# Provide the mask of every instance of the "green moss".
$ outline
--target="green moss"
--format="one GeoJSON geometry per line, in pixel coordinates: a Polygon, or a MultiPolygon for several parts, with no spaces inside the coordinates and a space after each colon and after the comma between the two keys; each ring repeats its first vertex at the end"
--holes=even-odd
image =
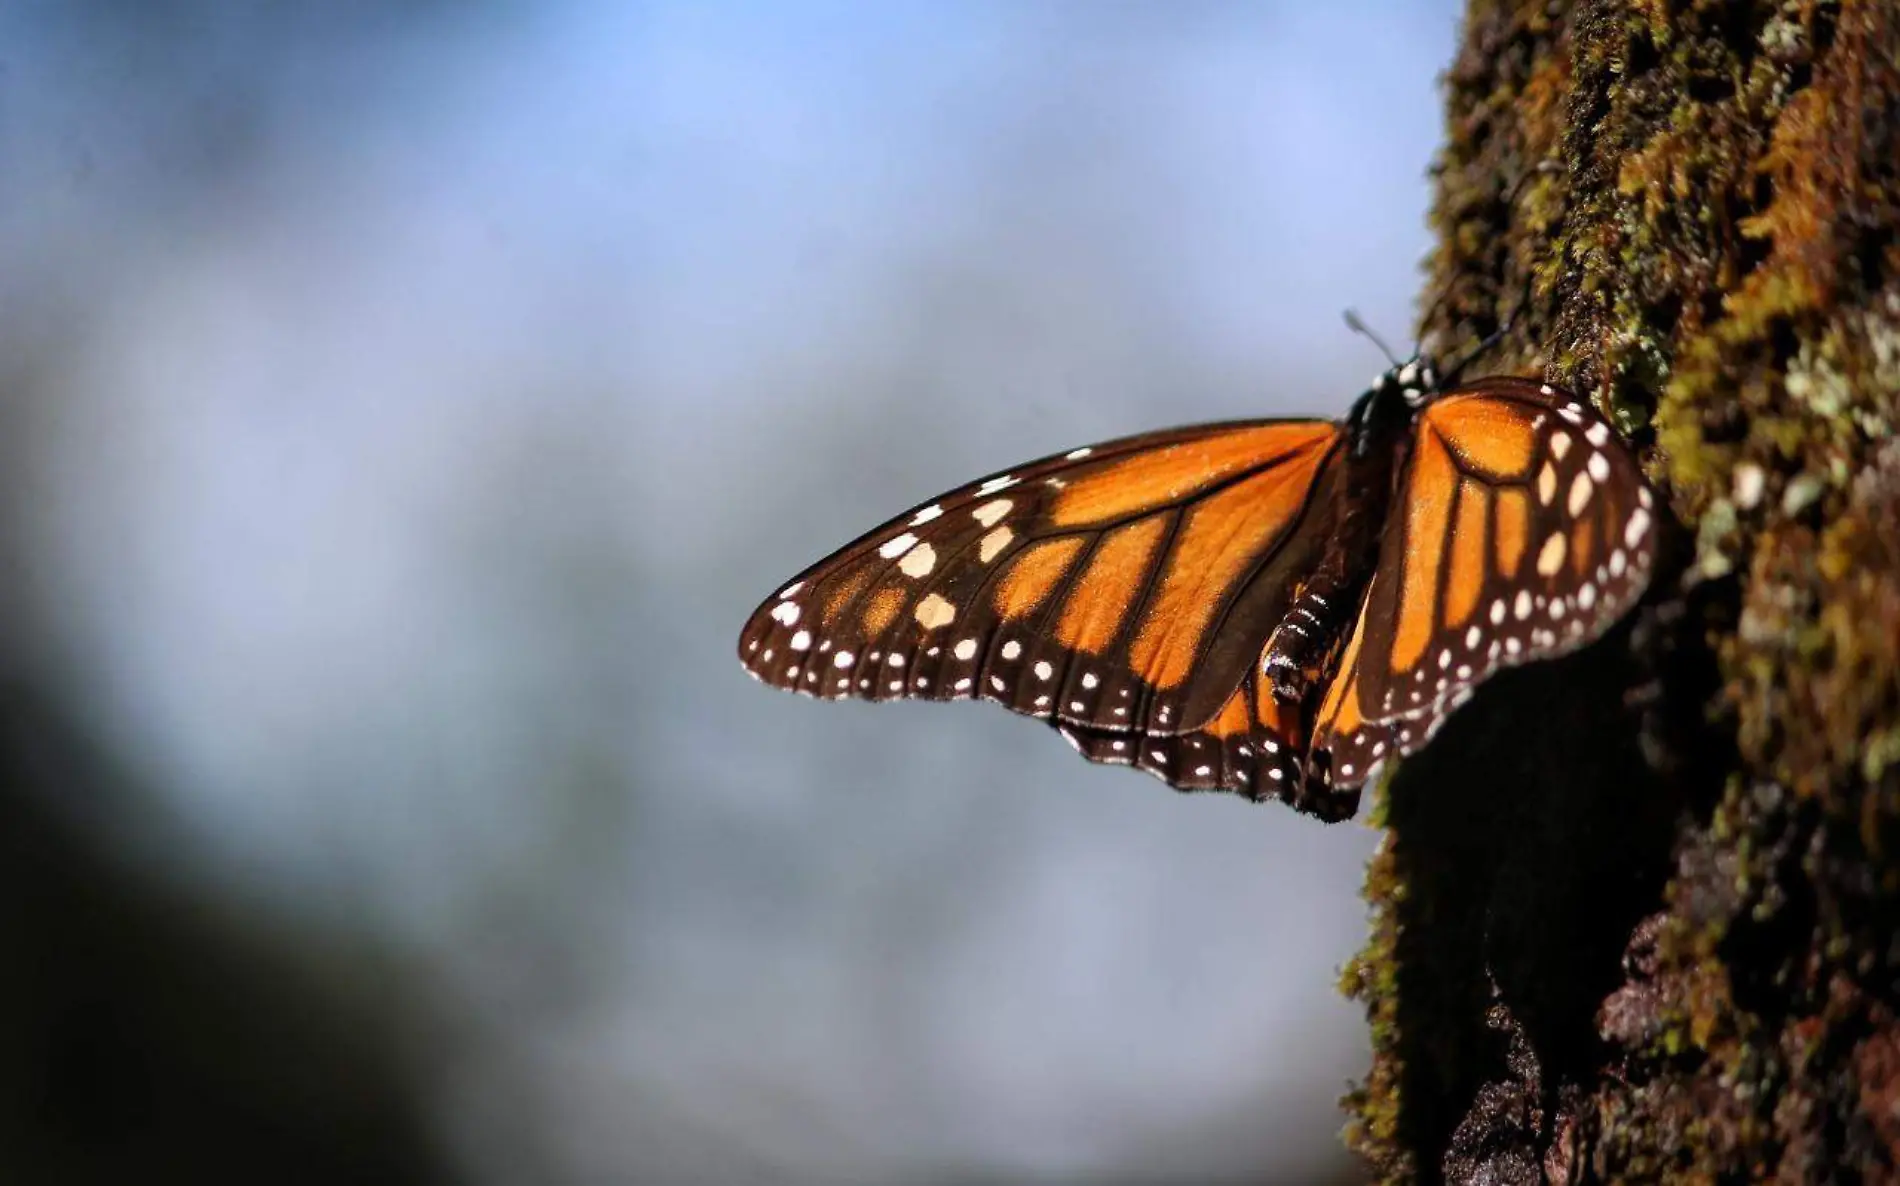
{"type": "MultiPolygon", "coordinates": [[[[1694,539],[1690,596],[1677,645],[1709,653],[1719,678],[1707,704],[1677,705],[1718,739],[1682,765],[1719,788],[1682,826],[1653,964],[1629,975],[1655,1024],[1548,1090],[1578,1093],[1578,1163],[1600,1177],[1685,1181],[1891,1175],[1900,1163],[1900,1135],[1878,1109],[1900,1094],[1900,1068],[1883,1078],[1876,1052],[1900,1045],[1891,1011],[1900,977],[1890,942],[1900,923],[1900,533],[1900,147],[1900,9],[1870,0],[1663,0],[1580,4],[1572,10],[1475,0],[1447,82],[1448,140],[1440,155],[1429,290],[1448,294],[1429,332],[1460,341],[1484,330],[1528,280],[1533,304],[1499,352],[1595,398],[1626,434],[1652,442],[1645,461],[1694,539]],[[1528,166],[1558,160],[1509,207],[1498,199],[1528,166]]],[[[1408,891],[1389,840],[1368,878],[1374,937],[1344,982],[1373,1018],[1374,1068],[1353,1097],[1354,1138],[1385,1182],[1435,1176],[1404,1141],[1400,1024],[1470,1035],[1469,1018],[1425,1016],[1405,1003],[1394,914],[1408,891]]]]}
{"type": "MultiPolygon", "coordinates": [[[[1349,1117],[1342,1136],[1346,1144],[1395,1181],[1412,1177],[1411,1161],[1398,1138],[1402,1100],[1401,1083],[1403,1067],[1396,1056],[1398,1036],[1397,1011],[1399,1006],[1396,907],[1406,894],[1388,838],[1369,864],[1364,891],[1370,901],[1384,904],[1376,913],[1368,945],[1343,969],[1339,984],[1342,994],[1366,1003],[1373,1047],[1385,1053],[1374,1061],[1365,1082],[1356,1086],[1339,1101],[1349,1117]]],[[[1385,825],[1388,809],[1389,778],[1374,789],[1370,816],[1376,827],[1385,825]]]]}

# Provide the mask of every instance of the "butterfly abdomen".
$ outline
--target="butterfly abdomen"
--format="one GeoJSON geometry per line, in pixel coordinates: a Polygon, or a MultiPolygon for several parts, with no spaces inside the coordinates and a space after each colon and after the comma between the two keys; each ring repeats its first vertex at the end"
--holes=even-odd
{"type": "Polygon", "coordinates": [[[1356,602],[1351,588],[1328,583],[1325,593],[1310,584],[1296,596],[1295,601],[1269,637],[1262,659],[1262,671],[1275,698],[1288,704],[1301,704],[1324,679],[1331,656],[1335,653],[1356,602]]]}
{"type": "Polygon", "coordinates": [[[1331,528],[1316,566],[1300,584],[1286,613],[1270,635],[1260,661],[1274,697],[1288,704],[1301,704],[1331,676],[1378,561],[1380,540],[1390,508],[1396,463],[1413,414],[1400,393],[1406,389],[1383,381],[1361,397],[1345,421],[1347,444],[1343,457],[1344,479],[1336,488],[1331,528]]]}

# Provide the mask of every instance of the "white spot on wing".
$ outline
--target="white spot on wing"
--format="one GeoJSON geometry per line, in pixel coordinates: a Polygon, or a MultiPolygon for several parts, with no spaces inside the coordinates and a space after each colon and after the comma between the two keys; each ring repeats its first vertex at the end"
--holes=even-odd
{"type": "Polygon", "coordinates": [[[789,645],[793,651],[803,651],[808,649],[811,644],[811,634],[805,630],[800,630],[791,637],[789,645]]]}
{"type": "Polygon", "coordinates": [[[1014,660],[1021,654],[1022,648],[1020,642],[1012,639],[1001,648],[1001,658],[1005,660],[1014,660]]]}
{"type": "Polygon", "coordinates": [[[972,517],[985,527],[992,527],[1012,510],[1013,502],[1009,499],[995,499],[980,506],[972,511],[972,517]]]}
{"type": "Polygon", "coordinates": [[[976,496],[981,497],[1015,485],[1019,480],[1015,477],[1008,474],[987,480],[974,491],[976,496]]]}
{"type": "Polygon", "coordinates": [[[1594,489],[1594,485],[1590,476],[1583,472],[1578,472],[1574,479],[1568,495],[1567,506],[1568,512],[1573,516],[1580,514],[1588,503],[1594,489]]]}
{"type": "Polygon", "coordinates": [[[1001,526],[982,537],[979,547],[979,561],[987,564],[1010,543],[1015,533],[1007,526],[1001,526]]]}
{"type": "Polygon", "coordinates": [[[1070,460],[1079,460],[1086,457],[1092,453],[1092,447],[1083,447],[1071,451],[1065,455],[1065,459],[1070,460]]]}
{"type": "Polygon", "coordinates": [[[1633,548],[1647,531],[1650,523],[1650,517],[1647,511],[1639,507],[1630,517],[1624,531],[1624,539],[1626,546],[1633,548]]]}
{"type": "Polygon", "coordinates": [[[940,505],[934,503],[919,510],[909,522],[908,526],[918,526],[929,522],[941,516],[943,512],[940,505]]]}
{"type": "Polygon", "coordinates": [[[1562,565],[1567,547],[1567,538],[1563,532],[1557,531],[1549,536],[1540,550],[1536,563],[1538,573],[1547,577],[1554,575],[1562,565]]]}
{"type": "Polygon", "coordinates": [[[912,578],[920,578],[929,574],[935,566],[936,556],[934,548],[928,543],[921,543],[905,554],[898,564],[899,571],[912,578]]]}
{"type": "MultiPolygon", "coordinates": [[[[918,604],[914,612],[914,618],[923,629],[930,630],[939,629],[952,623],[956,617],[956,609],[951,603],[940,595],[934,592],[925,596],[918,604]]],[[[935,654],[935,647],[930,653],[935,654]]]]}
{"type": "Polygon", "coordinates": [[[878,554],[885,559],[893,559],[909,550],[917,541],[917,537],[909,532],[905,532],[887,541],[879,547],[878,554]]]}
{"type": "Polygon", "coordinates": [[[961,661],[969,661],[974,655],[977,648],[977,641],[973,637],[963,639],[957,643],[952,652],[955,658],[961,661]]]}

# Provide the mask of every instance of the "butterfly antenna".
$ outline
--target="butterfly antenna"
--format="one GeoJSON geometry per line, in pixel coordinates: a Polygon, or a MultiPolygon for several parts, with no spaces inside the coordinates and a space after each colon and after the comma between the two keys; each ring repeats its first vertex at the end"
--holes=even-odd
{"type": "Polygon", "coordinates": [[[1395,368],[1403,365],[1384,340],[1363,321],[1355,310],[1349,308],[1344,311],[1345,322],[1352,331],[1364,336],[1373,342],[1395,368]]]}
{"type": "MultiPolygon", "coordinates": [[[[1494,331],[1475,344],[1453,365],[1444,372],[1444,381],[1448,382],[1464,372],[1466,368],[1508,337],[1523,312],[1529,307],[1534,290],[1535,273],[1527,269],[1522,292],[1516,304],[1507,312],[1494,331]]],[[[1546,159],[1524,171],[1512,184],[1504,196],[1504,204],[1514,212],[1516,204],[1530,180],[1537,176],[1558,172],[1562,167],[1559,162],[1546,159]]],[[[1445,292],[1441,290],[1420,325],[1427,325],[1444,300],[1445,292]]]]}
{"type": "Polygon", "coordinates": [[[1529,307],[1534,291],[1535,272],[1526,270],[1523,290],[1517,302],[1510,308],[1493,331],[1471,347],[1451,366],[1443,373],[1443,381],[1449,383],[1464,372],[1469,366],[1502,342],[1510,335],[1522,313],[1529,307]]]}
{"type": "Polygon", "coordinates": [[[1448,385],[1452,383],[1473,363],[1504,340],[1510,332],[1510,321],[1514,319],[1515,313],[1490,334],[1475,344],[1459,359],[1444,370],[1441,379],[1441,384],[1448,385]]]}

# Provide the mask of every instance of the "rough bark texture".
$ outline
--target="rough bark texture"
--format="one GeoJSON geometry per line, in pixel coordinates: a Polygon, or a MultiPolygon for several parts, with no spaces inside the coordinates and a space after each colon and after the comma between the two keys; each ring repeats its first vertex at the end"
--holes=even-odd
{"type": "Polygon", "coordinates": [[[1346,976],[1374,1020],[1375,1063],[1350,1100],[1349,1138],[1385,1181],[1889,1181],[1900,1179],[1900,471],[1900,9],[1893,1],[1473,3],[1448,80],[1449,140],[1442,156],[1431,291],[1445,295],[1425,327],[1446,348],[1483,334],[1521,302],[1509,339],[1481,369],[1542,374],[1596,400],[1632,438],[1683,526],[1676,566],[1625,629],[1573,660],[1501,678],[1386,789],[1388,840],[1370,875],[1374,939],[1346,976]]]}

